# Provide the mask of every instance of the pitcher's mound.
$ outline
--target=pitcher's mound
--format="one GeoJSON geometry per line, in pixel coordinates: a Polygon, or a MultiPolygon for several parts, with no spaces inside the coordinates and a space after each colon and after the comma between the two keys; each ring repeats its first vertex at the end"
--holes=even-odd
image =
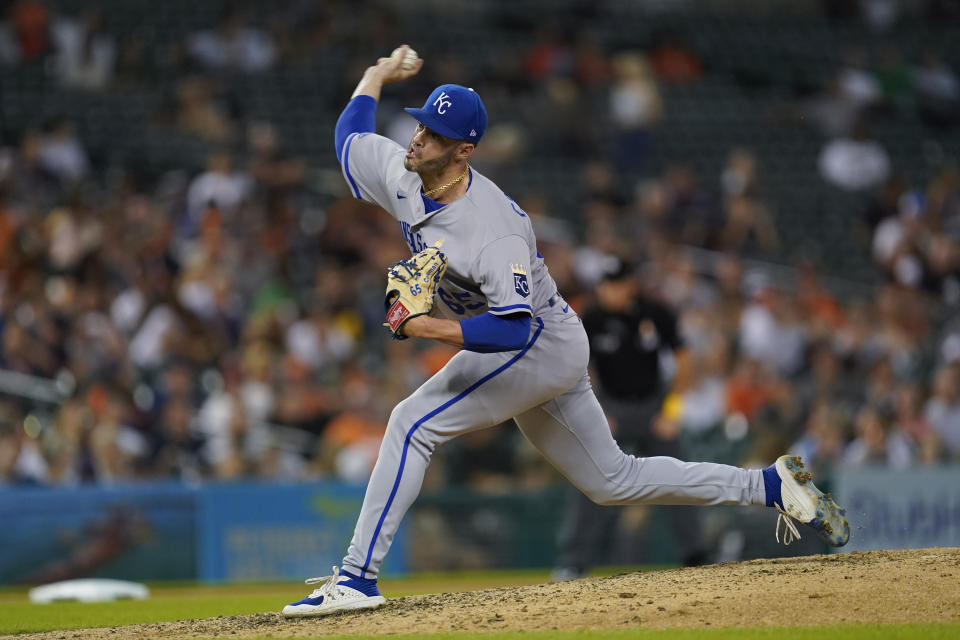
{"type": "Polygon", "coordinates": [[[873,623],[960,622],[960,548],[933,548],[919,550],[883,551],[775,559],[585,579],[556,584],[396,598],[378,610],[313,619],[287,621],[275,612],[271,613],[103,629],[91,629],[23,635],[17,639],[192,638],[268,636],[278,638],[305,636],[424,634],[455,631],[539,631],[548,630],[819,625],[873,623]]]}

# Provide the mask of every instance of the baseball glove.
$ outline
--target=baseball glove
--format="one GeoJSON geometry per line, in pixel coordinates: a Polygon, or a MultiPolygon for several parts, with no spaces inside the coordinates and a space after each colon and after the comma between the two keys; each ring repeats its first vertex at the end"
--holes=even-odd
{"type": "Polygon", "coordinates": [[[433,310],[435,291],[447,268],[446,256],[439,250],[442,240],[407,259],[395,263],[388,269],[385,299],[386,319],[384,326],[388,327],[395,339],[406,339],[401,332],[402,325],[411,318],[429,313],[433,310]]]}

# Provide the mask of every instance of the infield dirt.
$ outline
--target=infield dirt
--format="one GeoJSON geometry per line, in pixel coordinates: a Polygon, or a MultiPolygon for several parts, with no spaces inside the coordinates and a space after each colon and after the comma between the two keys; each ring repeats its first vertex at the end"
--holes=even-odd
{"type": "Polygon", "coordinates": [[[598,578],[588,578],[565,583],[395,598],[379,610],[304,620],[285,621],[277,612],[174,622],[5,636],[22,640],[133,638],[290,637],[310,636],[424,634],[451,631],[533,631],[599,629],[788,626],[875,623],[960,622],[960,548],[935,548],[918,550],[880,551],[764,560],[598,578]]]}

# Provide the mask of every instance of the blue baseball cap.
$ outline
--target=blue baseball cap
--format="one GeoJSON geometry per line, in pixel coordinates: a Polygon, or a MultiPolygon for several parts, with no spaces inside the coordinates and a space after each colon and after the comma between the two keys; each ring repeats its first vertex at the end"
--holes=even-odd
{"type": "Polygon", "coordinates": [[[485,107],[479,96],[473,89],[454,84],[445,84],[434,89],[422,108],[405,107],[405,111],[426,127],[448,138],[467,141],[476,144],[483,137],[487,124],[487,115],[485,107]]]}

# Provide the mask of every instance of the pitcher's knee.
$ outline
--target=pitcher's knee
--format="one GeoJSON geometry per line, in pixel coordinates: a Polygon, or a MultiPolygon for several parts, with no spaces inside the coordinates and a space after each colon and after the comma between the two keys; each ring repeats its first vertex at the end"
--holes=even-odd
{"type": "Polygon", "coordinates": [[[600,505],[615,505],[621,503],[621,498],[614,489],[615,488],[608,485],[585,488],[581,489],[586,496],[592,501],[600,505]]]}
{"type": "Polygon", "coordinates": [[[405,440],[409,438],[412,444],[422,447],[430,451],[440,442],[437,435],[426,421],[422,421],[423,417],[407,398],[397,404],[391,413],[388,423],[385,437],[394,438],[405,440]]]}
{"type": "Polygon", "coordinates": [[[583,493],[594,502],[601,505],[620,505],[632,502],[637,492],[639,479],[637,472],[640,460],[632,456],[619,452],[619,455],[611,459],[588,475],[580,475],[578,485],[583,493]]]}
{"type": "Polygon", "coordinates": [[[409,406],[405,400],[397,404],[392,411],[388,421],[385,437],[400,438],[405,438],[409,431],[418,419],[413,416],[409,406]]]}

